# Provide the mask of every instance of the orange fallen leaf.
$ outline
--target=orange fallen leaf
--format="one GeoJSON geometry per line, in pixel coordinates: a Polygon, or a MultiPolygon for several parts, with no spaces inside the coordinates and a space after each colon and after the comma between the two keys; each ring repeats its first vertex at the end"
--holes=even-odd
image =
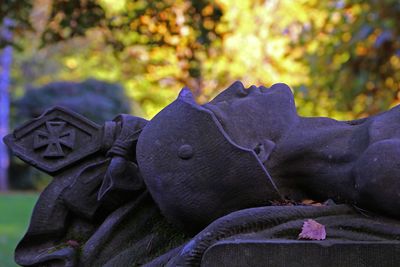
{"type": "Polygon", "coordinates": [[[322,240],[326,239],[326,233],[325,226],[319,223],[312,219],[309,219],[303,223],[302,230],[298,237],[298,239],[318,240],[322,240]]]}

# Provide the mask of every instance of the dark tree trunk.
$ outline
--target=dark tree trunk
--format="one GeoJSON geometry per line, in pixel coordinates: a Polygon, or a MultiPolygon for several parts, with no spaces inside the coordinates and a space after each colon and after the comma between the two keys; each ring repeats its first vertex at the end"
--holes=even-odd
{"type": "MultiPolygon", "coordinates": [[[[7,148],[3,142],[3,138],[9,131],[9,124],[10,102],[9,95],[10,75],[10,71],[12,60],[12,49],[11,45],[6,45],[2,50],[0,56],[0,191],[7,191],[9,187],[8,181],[8,177],[9,157],[7,148]]],[[[7,42],[10,42],[12,38],[12,33],[10,29],[12,25],[12,21],[6,18],[4,19],[0,35],[1,39],[7,42]]]]}

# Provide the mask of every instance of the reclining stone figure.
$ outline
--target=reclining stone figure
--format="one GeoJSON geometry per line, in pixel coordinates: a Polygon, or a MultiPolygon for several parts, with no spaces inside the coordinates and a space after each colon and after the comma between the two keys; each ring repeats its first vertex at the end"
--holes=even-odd
{"type": "MultiPolygon", "coordinates": [[[[338,121],[328,118],[306,118],[298,116],[290,88],[283,84],[275,84],[270,88],[252,86],[246,90],[240,82],[236,82],[208,103],[203,105],[196,104],[189,89],[183,89],[176,100],[164,109],[149,122],[137,117],[122,115],[101,127],[74,113],[61,108],[53,108],[38,118],[18,128],[4,139],[17,156],[34,166],[56,177],[41,196],[35,208],[28,231],[16,249],[16,262],[25,266],[39,266],[45,264],[64,266],[113,266],[145,263],[187,240],[189,236],[198,233],[186,246],[175,249],[149,264],[197,265],[205,247],[223,238],[249,231],[256,231],[291,220],[338,215],[334,222],[328,218],[325,224],[339,227],[338,222],[357,231],[372,233],[370,225],[378,222],[373,218],[365,218],[353,210],[352,206],[396,219],[400,219],[400,183],[399,174],[400,156],[399,107],[368,118],[352,121],[338,121]],[[328,199],[351,206],[300,207],[266,207],[278,202],[301,202],[302,199],[312,199],[323,202],[328,199]]],[[[380,225],[372,236],[340,234],[336,237],[352,240],[400,240],[399,223],[379,218],[380,225]]]]}
{"type": "Polygon", "coordinates": [[[307,198],[323,201],[329,199],[342,203],[348,203],[400,219],[400,107],[369,118],[352,121],[338,121],[328,118],[306,118],[298,116],[290,88],[283,84],[277,84],[269,88],[253,86],[246,90],[238,81],[210,102],[202,106],[196,103],[188,89],[183,89],[178,99],[163,110],[145,126],[139,140],[137,150],[138,163],[148,189],[165,216],[189,230],[202,228],[220,216],[238,209],[269,204],[273,200],[288,199],[298,201],[307,198]]]}

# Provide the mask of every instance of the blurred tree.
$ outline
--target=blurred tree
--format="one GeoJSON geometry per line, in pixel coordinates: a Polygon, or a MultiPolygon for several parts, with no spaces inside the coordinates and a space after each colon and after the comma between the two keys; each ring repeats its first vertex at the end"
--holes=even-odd
{"type": "Polygon", "coordinates": [[[209,68],[213,71],[215,79],[216,77],[219,84],[226,84],[231,82],[236,79],[241,79],[248,87],[252,84],[263,84],[267,86],[277,82],[284,82],[294,86],[308,82],[307,69],[303,62],[298,61],[297,57],[300,51],[290,51],[290,45],[291,39],[285,32],[286,28],[291,26],[294,20],[303,18],[307,10],[303,8],[301,2],[284,0],[280,1],[273,0],[269,1],[252,1],[230,0],[221,0],[224,15],[222,18],[223,24],[218,27],[223,31],[228,32],[223,41],[223,53],[220,54],[217,61],[210,62],[209,68]]]}
{"type": "Polygon", "coordinates": [[[117,114],[124,113],[136,113],[136,110],[131,110],[129,102],[122,87],[119,85],[91,79],[79,83],[75,82],[53,82],[38,88],[30,88],[22,98],[15,102],[17,109],[17,117],[22,122],[39,116],[47,109],[57,105],[68,108],[83,115],[96,123],[102,124],[107,120],[112,120],[117,114]]]}
{"type": "MultiPolygon", "coordinates": [[[[41,19],[46,18],[44,29],[39,33],[43,49],[48,51],[56,47],[80,42],[80,51],[72,50],[66,54],[64,58],[58,57],[67,68],[65,72],[60,72],[60,77],[66,76],[78,80],[87,77],[88,71],[80,71],[88,65],[88,57],[96,66],[95,70],[88,68],[93,72],[98,72],[91,76],[101,79],[124,81],[124,86],[128,88],[134,98],[148,111],[146,116],[152,116],[160,107],[165,105],[175,97],[178,90],[185,85],[189,86],[199,98],[203,96],[204,80],[205,62],[217,54],[224,33],[217,30],[222,13],[221,9],[217,1],[208,0],[188,1],[181,0],[131,1],[85,0],[61,1],[36,0],[28,9],[34,10],[39,6],[46,6],[41,2],[48,3],[48,16],[40,16],[41,19]],[[110,68],[109,64],[114,64],[111,71],[102,69],[103,64],[110,68]],[[85,47],[88,54],[84,53],[85,47]]],[[[21,41],[23,48],[31,46],[32,40],[27,44],[21,41]]],[[[37,20],[31,19],[31,26],[37,20]]]]}
{"type": "Polygon", "coordinates": [[[215,49],[214,41],[222,39],[223,33],[217,32],[216,28],[222,15],[221,7],[214,1],[205,0],[195,1],[185,1],[160,0],[156,1],[139,1],[131,2],[127,1],[124,10],[117,15],[114,15],[109,24],[110,33],[108,41],[118,48],[125,49],[131,49],[138,46],[145,47],[148,54],[153,55],[146,67],[149,72],[158,68],[162,68],[167,64],[172,64],[163,59],[163,54],[174,56],[175,66],[168,66],[172,72],[168,80],[164,81],[168,84],[175,83],[186,85],[192,88],[196,97],[202,95],[203,81],[202,77],[204,69],[202,65],[204,61],[212,56],[209,49],[215,49]],[[174,67],[178,69],[172,71],[174,67]]]}
{"type": "MultiPolygon", "coordinates": [[[[0,55],[0,66],[1,70],[0,77],[0,191],[7,191],[9,186],[8,185],[8,177],[9,159],[8,150],[6,146],[3,141],[3,137],[9,132],[9,122],[10,104],[9,97],[10,77],[10,73],[12,57],[12,48],[10,44],[8,44],[2,49],[2,53],[0,55]]],[[[0,29],[0,40],[5,40],[6,43],[11,43],[12,37],[12,28],[14,24],[12,20],[8,18],[4,18],[2,25],[0,29]]]]}
{"type": "Polygon", "coordinates": [[[30,0],[3,0],[0,5],[0,27],[1,31],[0,36],[0,49],[1,53],[0,60],[1,69],[0,86],[0,191],[8,190],[9,185],[8,176],[9,160],[8,151],[2,140],[5,135],[9,133],[10,101],[9,91],[10,85],[10,70],[12,62],[12,46],[19,48],[14,41],[26,29],[31,30],[31,25],[29,19],[29,15],[32,5],[30,0]]]}
{"type": "MultiPolygon", "coordinates": [[[[373,114],[398,102],[399,36],[397,22],[399,18],[399,2],[394,0],[376,1],[343,0],[329,1],[304,0],[294,1],[225,0],[175,1],[170,0],[140,1],[84,0],[62,1],[35,0],[49,2],[49,14],[40,38],[47,47],[43,50],[53,55],[61,67],[53,77],[42,75],[35,82],[41,84],[55,78],[80,79],[85,78],[90,74],[96,78],[121,81],[135,99],[144,107],[148,118],[173,99],[181,86],[188,85],[193,89],[199,100],[203,101],[235,79],[243,79],[246,84],[257,83],[269,84],[280,81],[292,84],[301,112],[306,115],[327,115],[339,118],[350,118],[373,114]]],[[[22,8],[18,1],[7,0],[15,6],[11,16],[25,25],[27,20],[23,19],[32,5],[22,8]]]]}
{"type": "Polygon", "coordinates": [[[10,44],[22,48],[16,40],[23,39],[27,33],[35,31],[38,24],[37,20],[39,20],[39,24],[43,24],[44,18],[46,26],[46,31],[40,32],[43,46],[47,41],[51,42],[65,40],[76,36],[80,36],[84,35],[87,29],[91,28],[95,25],[101,25],[104,18],[105,13],[96,0],[56,0],[52,1],[48,0],[3,0],[0,4],[0,21],[4,21],[5,17],[15,22],[14,33],[15,37],[13,41],[9,40],[0,40],[0,48],[10,44]],[[50,11],[50,15],[42,17],[38,16],[32,18],[32,12],[40,10],[41,6],[50,11]]]}
{"type": "Polygon", "coordinates": [[[13,21],[13,32],[16,38],[11,39],[9,38],[5,38],[1,35],[0,42],[0,49],[5,47],[9,45],[15,45],[15,39],[19,39],[17,37],[23,34],[24,30],[32,30],[31,21],[30,23],[29,17],[30,11],[31,13],[32,4],[30,0],[3,0],[0,4],[0,25],[3,29],[9,22],[7,21],[13,21]]]}
{"type": "MultiPolygon", "coordinates": [[[[395,0],[371,1],[345,0],[347,1],[310,1],[303,5],[313,12],[322,12],[322,16],[312,18],[306,23],[300,24],[300,29],[296,39],[292,44],[292,48],[301,46],[304,50],[301,60],[309,66],[311,80],[306,86],[310,90],[304,90],[302,97],[309,100],[316,99],[328,99],[332,104],[328,109],[343,112],[347,118],[371,115],[400,103],[400,28],[398,24],[400,17],[400,2],[395,0]]],[[[315,113],[321,113],[318,108],[319,101],[312,105],[315,113]]]]}

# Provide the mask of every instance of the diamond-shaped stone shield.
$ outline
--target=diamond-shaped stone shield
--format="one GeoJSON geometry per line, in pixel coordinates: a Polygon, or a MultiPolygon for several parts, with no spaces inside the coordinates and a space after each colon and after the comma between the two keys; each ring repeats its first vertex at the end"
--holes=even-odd
{"type": "Polygon", "coordinates": [[[102,127],[74,112],[61,107],[55,107],[48,110],[38,118],[32,120],[18,128],[11,134],[4,138],[5,143],[9,146],[16,155],[29,164],[48,173],[52,174],[100,150],[101,146],[102,127]]]}

